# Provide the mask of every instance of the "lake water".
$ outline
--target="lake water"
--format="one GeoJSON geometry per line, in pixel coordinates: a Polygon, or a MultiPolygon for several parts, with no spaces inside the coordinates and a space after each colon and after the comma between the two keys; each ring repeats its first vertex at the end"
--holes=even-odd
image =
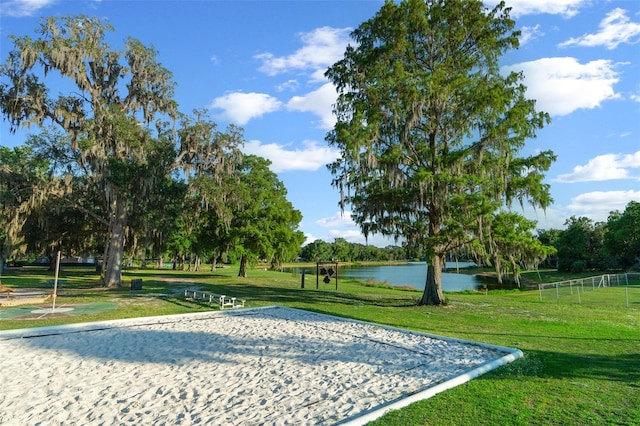
{"type": "MultiPolygon", "coordinates": [[[[354,266],[353,267],[343,266],[339,266],[339,277],[343,277],[352,278],[364,281],[369,280],[379,282],[384,282],[394,286],[410,286],[423,291],[426,279],[427,267],[425,262],[410,262],[406,264],[396,265],[354,266]]],[[[474,275],[451,273],[442,273],[442,285],[444,291],[454,291],[475,290],[482,284],[474,275]]],[[[473,263],[463,262],[457,263],[460,268],[474,265],[473,263]]],[[[456,268],[456,263],[447,263],[447,268],[456,268]]],[[[315,275],[315,271],[309,271],[305,273],[315,275]]]]}

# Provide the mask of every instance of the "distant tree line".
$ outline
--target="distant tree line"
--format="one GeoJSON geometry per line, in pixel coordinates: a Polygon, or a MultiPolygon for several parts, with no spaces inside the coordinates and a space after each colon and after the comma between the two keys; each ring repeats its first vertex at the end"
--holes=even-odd
{"type": "Polygon", "coordinates": [[[611,212],[606,222],[595,222],[586,217],[571,217],[565,222],[566,228],[562,230],[552,229],[538,231],[538,237],[543,244],[555,247],[557,253],[544,261],[547,266],[554,267],[563,272],[583,272],[589,270],[603,271],[608,270],[623,270],[627,271],[638,266],[640,259],[640,202],[633,201],[628,204],[623,212],[616,211],[611,212]]]}
{"type": "Polygon", "coordinates": [[[407,259],[407,253],[404,247],[399,246],[389,245],[383,248],[359,243],[352,243],[343,238],[337,238],[331,243],[318,239],[302,247],[300,251],[300,259],[309,262],[352,262],[375,261],[394,261],[407,259]]]}

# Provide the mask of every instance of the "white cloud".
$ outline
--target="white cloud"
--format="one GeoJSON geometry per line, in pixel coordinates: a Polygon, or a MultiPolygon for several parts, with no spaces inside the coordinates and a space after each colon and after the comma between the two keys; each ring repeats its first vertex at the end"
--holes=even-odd
{"type": "Polygon", "coordinates": [[[326,130],[331,129],[335,123],[335,118],[332,112],[332,106],[336,101],[337,97],[337,93],[334,85],[330,83],[326,83],[319,88],[302,96],[294,96],[286,103],[286,108],[291,111],[311,112],[321,118],[318,127],[326,130]]]}
{"type": "Polygon", "coordinates": [[[10,0],[3,2],[0,6],[1,12],[0,14],[4,16],[21,17],[31,16],[37,13],[39,10],[55,3],[57,0],[10,0]]]}
{"type": "Polygon", "coordinates": [[[630,174],[630,169],[635,168],[640,168],[640,151],[635,153],[626,155],[618,154],[608,154],[600,155],[592,159],[585,165],[575,166],[572,173],[560,175],[555,181],[566,183],[613,180],[618,179],[626,179],[633,178],[630,174]]]}
{"type": "Polygon", "coordinates": [[[272,162],[271,169],[276,173],[299,170],[306,171],[315,171],[338,158],[338,152],[330,148],[326,144],[320,145],[314,141],[303,141],[303,149],[287,149],[287,146],[273,143],[269,144],[263,144],[259,141],[253,140],[246,143],[243,148],[244,153],[257,155],[268,159],[272,162]]]}
{"type": "Polygon", "coordinates": [[[319,226],[327,229],[327,235],[322,239],[328,242],[332,242],[337,238],[343,238],[347,241],[352,243],[369,244],[383,247],[389,244],[387,241],[378,241],[382,239],[371,236],[367,239],[362,233],[358,226],[351,217],[351,211],[340,212],[338,211],[332,216],[321,219],[315,222],[319,226]]]}
{"type": "Polygon", "coordinates": [[[310,233],[305,233],[305,240],[302,245],[303,247],[321,238],[319,238],[310,233]]]}
{"type": "Polygon", "coordinates": [[[392,238],[377,234],[366,237],[358,230],[330,230],[325,240],[328,242],[332,242],[338,238],[342,238],[351,243],[355,243],[372,246],[381,247],[385,247],[391,245],[402,245],[400,241],[397,242],[392,238]]]}
{"type": "Polygon", "coordinates": [[[279,84],[276,88],[277,91],[280,92],[297,89],[299,85],[298,81],[294,79],[290,79],[283,83],[279,84]]]}
{"type": "Polygon", "coordinates": [[[585,216],[590,218],[595,221],[606,221],[608,214],[612,211],[618,210],[622,212],[630,201],[636,201],[640,200],[640,191],[627,190],[629,191],[596,191],[582,194],[572,199],[572,203],[568,207],[569,210],[580,216],[585,216]]]}
{"type": "Polygon", "coordinates": [[[559,47],[564,47],[573,45],[589,47],[600,46],[604,46],[608,49],[615,49],[620,43],[637,43],[640,39],[640,23],[629,22],[630,20],[626,15],[626,11],[620,8],[616,8],[607,14],[605,18],[599,23],[599,31],[594,34],[586,34],[580,37],[570,39],[560,44],[559,47]]]}
{"type": "Polygon", "coordinates": [[[517,71],[522,70],[525,76],[524,83],[527,87],[527,97],[537,100],[537,108],[553,115],[567,115],[579,109],[592,109],[599,106],[602,102],[621,97],[613,90],[613,85],[619,81],[618,72],[614,70],[616,65],[608,60],[595,60],[581,65],[576,58],[568,57],[557,57],[553,58],[545,58],[504,67],[503,71],[517,71]]]}
{"type": "Polygon", "coordinates": [[[239,125],[243,125],[253,118],[260,117],[265,114],[279,110],[282,103],[275,98],[267,94],[251,92],[252,93],[233,92],[214,99],[209,108],[212,109],[220,109],[224,111],[218,117],[232,122],[239,125]]]}
{"type": "Polygon", "coordinates": [[[302,33],[300,36],[303,46],[291,55],[278,57],[270,53],[262,53],[254,57],[262,61],[261,71],[271,76],[295,70],[315,69],[324,69],[333,64],[342,57],[349,41],[350,28],[342,28],[320,27],[308,33],[302,33]]]}
{"type": "Polygon", "coordinates": [[[321,219],[315,222],[319,226],[328,229],[326,236],[319,239],[332,243],[336,238],[343,238],[349,242],[354,243],[366,244],[381,247],[385,247],[389,245],[400,245],[402,242],[397,242],[392,238],[378,234],[370,235],[366,238],[358,226],[351,217],[351,212],[347,211],[342,213],[338,211],[332,216],[321,219]]]}
{"type": "Polygon", "coordinates": [[[369,238],[369,243],[363,234],[358,230],[333,230],[333,229],[328,232],[327,238],[327,242],[332,242],[338,238],[342,238],[351,243],[367,244],[368,243],[371,245],[378,245],[372,243],[369,238]]]}
{"type": "Polygon", "coordinates": [[[310,82],[320,83],[324,83],[329,80],[324,76],[324,75],[327,70],[328,66],[332,65],[334,64],[330,64],[326,67],[322,68],[320,68],[312,72],[309,79],[310,82]]]}
{"type": "MultiPolygon", "coordinates": [[[[564,17],[569,18],[574,16],[578,13],[581,6],[588,4],[588,0],[510,0],[506,2],[508,7],[512,7],[512,16],[516,17],[533,14],[558,14],[564,17]]],[[[485,0],[485,3],[493,7],[500,1],[498,0],[485,0]]]]}
{"type": "Polygon", "coordinates": [[[324,228],[357,228],[356,224],[351,217],[351,211],[346,211],[342,212],[338,211],[334,215],[329,217],[323,218],[315,222],[318,225],[324,228]]]}
{"type": "Polygon", "coordinates": [[[521,47],[530,41],[539,37],[543,36],[544,34],[540,29],[540,24],[536,24],[534,27],[523,26],[521,30],[521,35],[519,41],[521,47]]]}
{"type": "MultiPolygon", "coordinates": [[[[637,151],[637,152],[623,156],[620,161],[620,165],[623,167],[634,168],[640,168],[640,151],[637,151]]],[[[624,134],[620,136],[624,136],[624,134]]]]}
{"type": "Polygon", "coordinates": [[[536,221],[536,229],[561,229],[565,227],[564,224],[568,216],[566,212],[554,207],[549,207],[546,209],[536,209],[530,206],[525,206],[525,210],[523,213],[527,219],[536,221]]]}

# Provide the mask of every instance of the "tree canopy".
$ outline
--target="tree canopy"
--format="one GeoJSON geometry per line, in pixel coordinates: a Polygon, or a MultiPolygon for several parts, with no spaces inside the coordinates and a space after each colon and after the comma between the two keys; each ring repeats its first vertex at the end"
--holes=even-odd
{"type": "Polygon", "coordinates": [[[17,147],[12,149],[0,146],[0,274],[2,274],[5,257],[11,252],[24,253],[26,248],[26,237],[23,231],[24,226],[33,214],[35,209],[43,204],[46,193],[65,191],[56,183],[51,183],[48,178],[48,162],[37,155],[31,147],[17,147]]]}
{"type": "MultiPolygon", "coordinates": [[[[404,240],[407,245],[424,251],[429,264],[422,304],[440,304],[444,302],[441,281],[441,270],[447,252],[488,236],[493,212],[506,205],[529,202],[543,208],[551,203],[548,185],[543,182],[544,173],[555,158],[550,150],[528,157],[518,157],[524,143],[549,121],[549,115],[535,110],[535,101],[526,98],[522,73],[501,74],[498,60],[501,54],[518,47],[518,33],[503,2],[488,11],[479,0],[406,0],[399,2],[387,1],[376,15],[353,30],[354,45],[347,48],[342,59],[327,70],[326,75],[336,86],[339,94],[334,110],[338,122],[327,137],[329,143],[340,150],[341,157],[329,166],[334,178],[333,184],[342,191],[342,208],[350,204],[353,217],[365,234],[378,233],[404,240]]],[[[476,244],[477,249],[484,250],[485,244],[476,244]]]]}
{"type": "Polygon", "coordinates": [[[240,257],[240,265],[239,276],[243,277],[247,276],[246,267],[248,262],[263,259],[270,263],[272,267],[279,266],[283,261],[295,258],[300,247],[304,240],[304,234],[297,229],[302,217],[301,213],[293,207],[286,197],[287,191],[283,184],[269,168],[270,161],[253,155],[249,155],[244,158],[239,168],[240,176],[239,184],[236,188],[237,208],[233,215],[231,226],[231,235],[233,242],[240,257]]]}
{"type": "Polygon", "coordinates": [[[107,286],[119,286],[121,282],[121,267],[128,213],[134,203],[130,194],[144,195],[153,185],[154,177],[150,170],[151,158],[155,152],[150,132],[140,124],[153,123],[162,115],[176,116],[177,106],[173,99],[174,84],[171,73],[158,62],[156,51],[131,38],[127,40],[123,51],[114,50],[105,43],[105,33],[114,30],[110,25],[98,19],[80,15],[73,17],[50,17],[43,20],[38,32],[39,38],[11,36],[15,49],[10,52],[5,64],[0,69],[0,77],[5,77],[0,86],[0,109],[15,131],[19,126],[44,125],[46,120],[58,126],[71,137],[74,150],[78,150],[78,166],[88,171],[104,193],[105,219],[108,223],[107,240],[104,258],[104,281],[107,286]],[[57,71],[61,79],[70,81],[76,87],[53,97],[47,85],[53,71],[57,71]]]}
{"type": "Polygon", "coordinates": [[[640,262],[640,202],[633,201],[628,204],[623,212],[612,212],[609,218],[604,236],[604,243],[607,250],[610,255],[615,258],[619,266],[626,270],[640,262]]]}
{"type": "MultiPolygon", "coordinates": [[[[238,201],[231,190],[239,177],[234,170],[241,162],[240,146],[244,143],[242,130],[232,126],[221,132],[206,117],[206,111],[194,111],[192,116],[180,113],[173,97],[175,84],[171,73],[158,61],[158,52],[129,37],[122,50],[113,49],[106,42],[106,33],[114,30],[111,25],[99,19],[80,15],[69,17],[52,17],[43,19],[36,39],[29,36],[10,36],[14,45],[0,71],[0,110],[13,131],[22,126],[35,125],[42,129],[49,123],[62,130],[64,138],[60,142],[45,133],[36,145],[45,155],[50,181],[56,185],[41,185],[29,182],[29,202],[16,199],[2,205],[12,223],[25,224],[21,210],[41,208],[56,190],[65,198],[65,205],[71,205],[89,215],[103,240],[104,249],[102,274],[105,286],[120,287],[125,243],[133,251],[160,253],[166,243],[182,256],[187,252],[201,255],[216,252],[212,244],[223,240],[207,241],[209,237],[223,238],[231,223],[232,207],[238,201]],[[92,201],[99,207],[79,201],[88,196],[100,196],[92,201]],[[66,91],[52,97],[53,87],[63,87],[66,91]],[[205,221],[211,221],[208,232],[196,232],[204,228],[205,221]],[[159,214],[162,205],[168,210],[159,214]]],[[[295,238],[280,229],[278,234],[271,234],[269,258],[275,261],[288,254],[295,238]]],[[[282,218],[284,227],[295,227],[300,220],[300,213],[282,218]]],[[[3,197],[17,194],[15,186],[2,185],[3,197]]],[[[13,174],[7,169],[7,183],[13,174]]],[[[9,230],[19,230],[21,226],[15,225],[9,230]]],[[[2,235],[9,242],[10,234],[2,235]]]]}

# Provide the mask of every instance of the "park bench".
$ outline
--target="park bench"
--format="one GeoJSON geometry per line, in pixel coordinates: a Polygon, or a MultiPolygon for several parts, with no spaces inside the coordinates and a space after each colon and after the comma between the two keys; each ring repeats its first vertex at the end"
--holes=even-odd
{"type": "Polygon", "coordinates": [[[216,302],[219,306],[222,311],[226,308],[239,308],[244,307],[245,299],[227,296],[214,293],[185,289],[184,294],[185,299],[190,299],[196,301],[201,301],[208,302],[211,306],[216,302]]]}

